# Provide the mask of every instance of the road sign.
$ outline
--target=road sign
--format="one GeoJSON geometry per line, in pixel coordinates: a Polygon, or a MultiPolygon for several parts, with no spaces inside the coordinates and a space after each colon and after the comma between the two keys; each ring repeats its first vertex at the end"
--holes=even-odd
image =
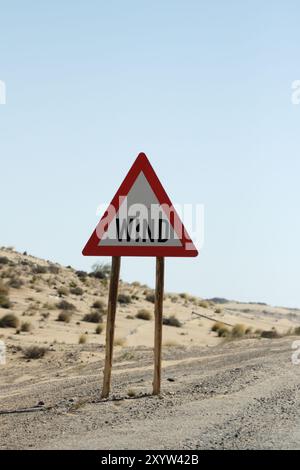
{"type": "Polygon", "coordinates": [[[83,255],[88,256],[144,256],[167,257],[193,257],[199,255],[170,200],[145,154],[140,153],[128,173],[112,201],[83,250],[83,255]]]}
{"type": "Polygon", "coordinates": [[[110,390],[115,325],[121,260],[121,256],[151,256],[156,257],[155,307],[154,364],[153,394],[159,395],[161,385],[161,359],[162,343],[164,276],[165,267],[164,257],[168,256],[179,257],[195,257],[198,253],[149,161],[144,153],[140,153],[137,158],[83,250],[83,256],[112,256],[112,260],[106,325],[106,344],[102,398],[108,398],[110,390]]]}

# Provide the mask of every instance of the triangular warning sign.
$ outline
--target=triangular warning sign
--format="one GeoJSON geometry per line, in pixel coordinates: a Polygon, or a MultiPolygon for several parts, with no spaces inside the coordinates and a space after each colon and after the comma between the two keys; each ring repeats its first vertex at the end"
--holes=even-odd
{"type": "Polygon", "coordinates": [[[83,250],[83,256],[129,256],[192,257],[197,256],[198,252],[186,231],[162,185],[145,154],[140,153],[128,173],[112,201],[83,250]]]}

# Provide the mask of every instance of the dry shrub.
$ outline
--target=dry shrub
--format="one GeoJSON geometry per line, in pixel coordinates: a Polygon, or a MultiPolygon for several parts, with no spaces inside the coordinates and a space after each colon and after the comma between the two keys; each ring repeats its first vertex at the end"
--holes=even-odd
{"type": "Polygon", "coordinates": [[[218,332],[218,337],[229,337],[231,333],[229,329],[229,328],[224,325],[224,326],[219,328],[217,334],[218,332]]]}
{"type": "Polygon", "coordinates": [[[294,334],[296,335],[300,335],[300,326],[296,327],[294,330],[294,334]]]}
{"type": "Polygon", "coordinates": [[[28,359],[38,359],[43,357],[47,351],[47,348],[38,346],[31,346],[23,350],[24,357],[28,359]]]}
{"type": "Polygon", "coordinates": [[[163,324],[166,325],[176,327],[181,327],[182,325],[182,323],[177,319],[175,315],[171,315],[170,317],[164,317],[163,320],[163,324]]]}
{"type": "Polygon", "coordinates": [[[280,335],[275,328],[274,329],[267,331],[262,331],[261,336],[263,338],[273,339],[280,338],[280,335]]]}
{"type": "Polygon", "coordinates": [[[61,310],[71,311],[75,310],[75,306],[71,303],[65,300],[62,300],[56,304],[56,307],[61,310]]]}
{"type": "Polygon", "coordinates": [[[126,342],[126,340],[127,339],[123,338],[118,337],[120,338],[115,338],[114,341],[114,346],[124,346],[126,342]]]}
{"type": "Polygon", "coordinates": [[[20,329],[21,332],[30,332],[32,330],[32,326],[30,322],[22,322],[20,329]]]}
{"type": "Polygon", "coordinates": [[[85,334],[81,334],[79,337],[78,343],[81,344],[85,344],[87,341],[87,335],[85,334]]]}
{"type": "Polygon", "coordinates": [[[244,336],[246,332],[246,326],[242,324],[237,324],[232,328],[232,332],[231,333],[233,338],[239,338],[244,336]]]}
{"type": "Polygon", "coordinates": [[[149,321],[150,320],[152,319],[152,315],[150,311],[146,309],[140,309],[136,315],[136,318],[149,321]]]}
{"type": "Polygon", "coordinates": [[[216,332],[218,332],[220,328],[222,328],[227,327],[223,324],[225,323],[219,322],[215,322],[212,327],[211,330],[211,331],[216,332]]]}
{"type": "Polygon", "coordinates": [[[0,294],[0,308],[9,309],[11,306],[12,305],[8,297],[2,294],[0,294]]]}
{"type": "Polygon", "coordinates": [[[69,311],[63,311],[61,312],[60,312],[57,318],[57,321],[68,323],[70,323],[72,315],[73,314],[69,311]]]}
{"type": "Polygon", "coordinates": [[[130,304],[132,301],[132,299],[130,295],[124,294],[119,294],[118,297],[118,302],[121,304],[130,304]]]}
{"type": "Polygon", "coordinates": [[[11,287],[17,289],[21,288],[22,287],[24,283],[23,280],[15,276],[11,278],[10,279],[8,282],[9,287],[11,287]]]}
{"type": "Polygon", "coordinates": [[[100,312],[94,311],[96,312],[92,312],[85,315],[84,316],[82,320],[86,322],[97,323],[103,322],[102,321],[102,316],[100,312]]]}
{"type": "Polygon", "coordinates": [[[62,286],[60,287],[59,287],[57,291],[60,297],[61,296],[67,296],[69,293],[69,291],[67,287],[62,286]]]}
{"type": "Polygon", "coordinates": [[[98,324],[95,330],[96,335],[97,334],[101,334],[103,332],[104,326],[103,324],[99,324],[99,326],[98,324]]]}
{"type": "Polygon", "coordinates": [[[145,297],[145,300],[152,303],[155,303],[155,294],[152,292],[148,293],[147,293],[145,297]]]}
{"type": "Polygon", "coordinates": [[[0,327],[3,328],[17,328],[19,324],[19,319],[13,314],[5,314],[0,320],[0,327]]]}
{"type": "Polygon", "coordinates": [[[84,291],[81,287],[75,286],[77,287],[71,287],[70,289],[70,293],[74,295],[80,296],[83,295],[84,291]]]}
{"type": "Polygon", "coordinates": [[[0,280],[0,295],[7,296],[9,292],[9,288],[3,283],[4,282],[0,280]]]}
{"type": "Polygon", "coordinates": [[[94,309],[98,309],[100,311],[104,311],[106,307],[105,303],[101,300],[97,300],[92,304],[92,308],[94,309]]]}

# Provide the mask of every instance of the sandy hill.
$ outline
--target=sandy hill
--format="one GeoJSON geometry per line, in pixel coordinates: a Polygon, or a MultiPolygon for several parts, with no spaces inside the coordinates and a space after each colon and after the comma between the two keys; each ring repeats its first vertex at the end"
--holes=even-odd
{"type": "MultiPolygon", "coordinates": [[[[80,271],[28,255],[19,253],[9,248],[0,248],[0,339],[4,339],[7,345],[26,347],[31,344],[60,345],[78,345],[80,336],[85,335],[82,341],[88,344],[103,345],[105,338],[105,319],[108,290],[108,272],[105,267],[90,273],[80,271]],[[17,317],[18,325],[1,329],[1,318],[8,314],[12,314],[17,317]]],[[[300,310],[281,308],[255,303],[241,303],[218,298],[207,300],[191,296],[185,293],[175,294],[165,293],[164,314],[165,320],[163,340],[164,347],[213,346],[224,340],[211,330],[215,320],[224,323],[230,331],[231,325],[244,324],[249,334],[260,334],[259,330],[270,330],[275,328],[279,333],[283,334],[300,324],[300,310]]],[[[152,347],[153,341],[153,291],[148,287],[137,282],[130,284],[120,281],[119,302],[116,323],[116,346],[122,348],[140,346],[152,347]]]]}

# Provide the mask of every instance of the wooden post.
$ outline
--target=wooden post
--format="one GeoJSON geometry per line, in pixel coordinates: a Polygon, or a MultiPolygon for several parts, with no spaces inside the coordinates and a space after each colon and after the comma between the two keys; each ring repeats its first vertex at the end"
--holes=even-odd
{"type": "Polygon", "coordinates": [[[153,391],[153,395],[157,395],[160,393],[161,383],[161,362],[162,340],[162,330],[163,308],[164,284],[164,257],[156,257],[156,276],[155,299],[155,327],[154,350],[154,370],[153,391]]]}
{"type": "Polygon", "coordinates": [[[110,282],[109,292],[108,307],[107,317],[106,332],[106,345],[105,360],[104,373],[103,386],[102,391],[101,398],[107,398],[109,394],[110,390],[111,378],[111,373],[113,353],[114,334],[115,326],[115,319],[117,303],[118,288],[120,269],[121,257],[117,256],[113,256],[112,260],[110,282]]]}

